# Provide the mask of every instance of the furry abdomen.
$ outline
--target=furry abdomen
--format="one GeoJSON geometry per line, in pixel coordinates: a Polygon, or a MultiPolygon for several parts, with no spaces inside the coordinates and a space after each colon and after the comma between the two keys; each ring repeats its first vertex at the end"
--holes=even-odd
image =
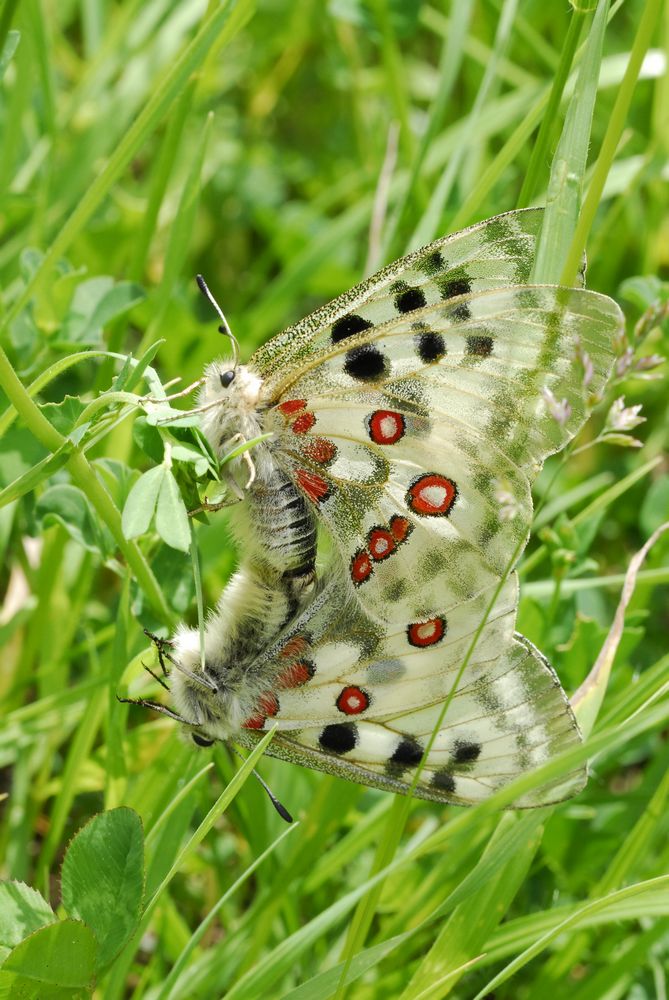
{"type": "Polygon", "coordinates": [[[226,739],[251,719],[259,701],[271,685],[271,679],[253,670],[257,657],[281,632],[310,598],[315,581],[316,531],[314,516],[307,502],[297,491],[286,473],[276,466],[267,447],[260,445],[256,478],[248,489],[245,501],[233,510],[232,525],[241,559],[240,566],[222,593],[215,611],[209,614],[205,630],[205,676],[215,690],[196,682],[202,672],[198,630],[181,627],[174,636],[174,658],[194,676],[189,677],[175,669],[173,676],[173,690],[176,706],[184,717],[212,737],[226,739]]]}

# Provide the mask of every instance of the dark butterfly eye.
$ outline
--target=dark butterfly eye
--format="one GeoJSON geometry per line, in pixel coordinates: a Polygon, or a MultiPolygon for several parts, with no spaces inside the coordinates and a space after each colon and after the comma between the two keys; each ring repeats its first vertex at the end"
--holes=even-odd
{"type": "Polygon", "coordinates": [[[224,372],[219,375],[220,381],[223,388],[227,388],[231,384],[235,377],[235,370],[229,370],[224,372]]]}
{"type": "Polygon", "coordinates": [[[196,732],[194,732],[191,734],[193,742],[197,745],[201,747],[208,747],[212,745],[215,741],[204,736],[196,732]]]}

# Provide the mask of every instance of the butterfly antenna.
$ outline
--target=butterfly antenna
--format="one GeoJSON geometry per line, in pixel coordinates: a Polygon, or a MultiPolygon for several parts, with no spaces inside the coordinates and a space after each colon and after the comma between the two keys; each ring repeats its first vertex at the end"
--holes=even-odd
{"type": "MultiPolygon", "coordinates": [[[[252,772],[268,796],[275,809],[282,819],[288,823],[293,823],[293,818],[286,808],[273,793],[267,784],[257,771],[253,768],[252,772]]],[[[235,754],[243,763],[246,759],[234,746],[228,745],[231,752],[235,754]]]]}
{"type": "Polygon", "coordinates": [[[226,318],[222,310],[210,291],[202,275],[198,274],[196,279],[199,289],[215,310],[221,320],[219,331],[230,339],[233,348],[234,362],[233,368],[238,367],[240,354],[238,342],[232,333],[226,318]]]}

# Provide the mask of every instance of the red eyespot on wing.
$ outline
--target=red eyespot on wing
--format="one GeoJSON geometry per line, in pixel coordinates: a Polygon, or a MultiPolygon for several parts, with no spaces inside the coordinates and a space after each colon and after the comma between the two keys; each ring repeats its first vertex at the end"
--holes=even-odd
{"type": "Polygon", "coordinates": [[[271,692],[266,692],[259,697],[258,704],[258,708],[267,716],[273,717],[279,712],[279,702],[276,696],[271,692]]]}
{"type": "Polygon", "coordinates": [[[327,482],[321,478],[318,474],[301,469],[296,469],[295,476],[299,485],[310,500],[315,503],[321,503],[327,499],[330,491],[327,482]]]}
{"type": "Polygon", "coordinates": [[[356,715],[362,713],[368,708],[370,701],[369,695],[361,688],[354,686],[346,686],[340,693],[336,701],[336,705],[340,712],[349,715],[356,715]]]}
{"type": "Polygon", "coordinates": [[[444,636],[446,632],[446,622],[444,618],[439,617],[420,623],[414,623],[409,625],[407,629],[407,637],[410,644],[416,647],[425,647],[433,645],[439,642],[444,636]]]}
{"type": "Polygon", "coordinates": [[[292,664],[282,671],[277,680],[278,686],[282,689],[289,689],[301,686],[306,683],[314,676],[315,668],[313,664],[309,661],[299,661],[292,664]]]}
{"type": "Polygon", "coordinates": [[[266,721],[266,717],[260,714],[255,714],[249,718],[242,724],[242,728],[249,729],[262,729],[266,721]]]}
{"type": "Polygon", "coordinates": [[[297,434],[302,434],[311,429],[316,421],[315,415],[311,412],[305,412],[296,417],[291,426],[292,431],[297,434]]]}
{"type": "Polygon", "coordinates": [[[389,522],[390,531],[395,541],[399,544],[406,540],[414,528],[408,518],[400,515],[394,515],[389,522]]]}
{"type": "Polygon", "coordinates": [[[380,561],[390,556],[396,548],[396,542],[391,532],[381,528],[374,528],[369,533],[367,541],[369,553],[375,561],[380,561]]]}
{"type": "Polygon", "coordinates": [[[372,441],[381,445],[390,445],[395,443],[404,436],[406,425],[404,415],[398,412],[383,409],[375,411],[370,415],[366,419],[369,436],[372,441]]]}
{"type": "Polygon", "coordinates": [[[303,399],[297,399],[293,400],[288,400],[279,404],[278,409],[285,415],[290,415],[298,412],[306,407],[307,401],[303,399]]]}
{"type": "Polygon", "coordinates": [[[279,655],[286,658],[300,656],[309,648],[309,644],[306,638],[299,636],[293,636],[283,647],[279,655]]]}
{"type": "Polygon", "coordinates": [[[372,572],[373,568],[368,552],[365,550],[360,550],[354,554],[351,562],[350,573],[354,585],[359,586],[368,579],[372,572]]]}
{"type": "Polygon", "coordinates": [[[448,516],[457,496],[457,487],[453,481],[441,475],[432,473],[420,476],[410,486],[406,496],[406,501],[409,508],[420,515],[427,516],[448,516]]]}
{"type": "Polygon", "coordinates": [[[324,438],[315,438],[304,445],[303,452],[310,460],[318,464],[326,464],[332,461],[335,457],[337,453],[337,448],[333,442],[324,438]]]}

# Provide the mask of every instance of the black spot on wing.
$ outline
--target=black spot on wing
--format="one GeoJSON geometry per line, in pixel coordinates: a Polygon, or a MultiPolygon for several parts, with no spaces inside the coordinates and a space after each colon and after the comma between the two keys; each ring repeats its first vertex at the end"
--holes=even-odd
{"type": "Polygon", "coordinates": [[[437,281],[437,283],[442,299],[446,300],[471,293],[471,278],[464,269],[455,269],[437,281]]]}
{"type": "Polygon", "coordinates": [[[427,364],[440,360],[446,353],[446,347],[444,339],[441,334],[431,331],[426,331],[418,334],[415,341],[417,353],[422,361],[427,364]]]}
{"type": "Polygon", "coordinates": [[[409,767],[417,767],[421,760],[423,755],[423,748],[417,739],[410,736],[405,736],[400,741],[390,759],[390,763],[398,766],[403,769],[409,767]]]}
{"type": "Polygon", "coordinates": [[[452,756],[455,763],[460,764],[471,763],[477,760],[481,753],[482,748],[481,745],[472,741],[457,740],[455,744],[452,756]]]}
{"type": "Polygon", "coordinates": [[[341,317],[333,323],[331,330],[331,339],[333,343],[338,343],[345,339],[372,327],[373,325],[370,321],[359,315],[355,314],[349,314],[341,317]]]}
{"type": "Polygon", "coordinates": [[[322,749],[328,752],[341,755],[354,749],[358,741],[358,730],[356,725],[352,723],[335,723],[324,727],[319,736],[319,743],[322,749]]]}
{"type": "Polygon", "coordinates": [[[348,351],[345,358],[344,369],[349,376],[360,381],[372,381],[377,380],[385,376],[388,366],[387,360],[380,350],[372,345],[363,344],[348,351]]]}
{"type": "Polygon", "coordinates": [[[412,312],[426,305],[426,299],[424,293],[420,288],[412,287],[406,287],[396,292],[394,300],[396,308],[399,312],[404,314],[412,312]]]}
{"type": "Polygon", "coordinates": [[[493,351],[493,337],[486,335],[471,335],[466,338],[466,353],[473,356],[486,357],[491,355],[493,351]]]}
{"type": "Polygon", "coordinates": [[[432,778],[432,785],[441,791],[448,793],[454,793],[456,785],[453,775],[447,769],[441,769],[434,772],[432,778]]]}
{"type": "MultiPolygon", "coordinates": [[[[436,281],[441,297],[445,301],[469,294],[471,290],[471,278],[465,269],[461,267],[455,269],[436,281]]],[[[456,320],[463,321],[469,318],[471,314],[469,306],[465,301],[454,307],[452,314],[456,320]]]]}

